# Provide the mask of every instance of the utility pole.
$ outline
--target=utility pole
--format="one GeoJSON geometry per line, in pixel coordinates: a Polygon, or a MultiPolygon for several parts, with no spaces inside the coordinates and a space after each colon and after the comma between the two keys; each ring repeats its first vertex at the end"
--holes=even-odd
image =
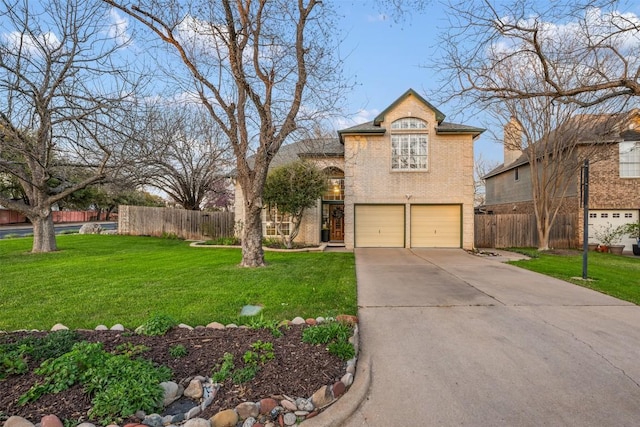
{"type": "Polygon", "coordinates": [[[585,158],[581,171],[581,198],[583,210],[583,254],[582,277],[585,281],[588,277],[587,275],[588,255],[588,236],[589,226],[588,228],[589,216],[589,160],[585,158]]]}

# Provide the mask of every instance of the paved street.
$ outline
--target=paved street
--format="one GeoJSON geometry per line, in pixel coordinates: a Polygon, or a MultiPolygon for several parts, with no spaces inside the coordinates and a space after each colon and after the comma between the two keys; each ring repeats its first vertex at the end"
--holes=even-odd
{"type": "Polygon", "coordinates": [[[505,426],[640,426],[640,307],[593,291],[459,250],[356,249],[356,262],[362,353],[370,358],[372,369],[370,391],[361,406],[345,425],[349,427],[426,425],[505,426]]]}
{"type": "MultiPolygon", "coordinates": [[[[0,239],[2,239],[8,235],[17,236],[25,236],[33,233],[33,227],[30,225],[21,224],[17,225],[0,226],[0,239]]],[[[77,232],[83,224],[81,223],[74,223],[72,224],[56,224],[55,229],[57,234],[66,231],[72,231],[77,232]]],[[[117,222],[100,222],[101,228],[108,230],[113,230],[117,229],[117,222]]]]}

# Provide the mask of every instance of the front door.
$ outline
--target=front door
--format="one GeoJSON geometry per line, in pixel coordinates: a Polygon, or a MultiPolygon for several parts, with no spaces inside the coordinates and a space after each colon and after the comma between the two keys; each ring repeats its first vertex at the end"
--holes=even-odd
{"type": "Polygon", "coordinates": [[[336,204],[329,205],[330,233],[330,241],[344,241],[344,205],[336,204]]]}

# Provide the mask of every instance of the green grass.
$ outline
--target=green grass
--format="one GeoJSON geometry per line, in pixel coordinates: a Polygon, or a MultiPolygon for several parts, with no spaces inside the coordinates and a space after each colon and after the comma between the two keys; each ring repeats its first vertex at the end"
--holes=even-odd
{"type": "Polygon", "coordinates": [[[592,252],[588,253],[588,267],[587,271],[589,280],[582,280],[582,252],[575,251],[575,255],[557,255],[531,250],[516,250],[529,255],[537,256],[530,260],[509,262],[511,264],[580,285],[640,305],[640,257],[631,257],[592,252]]]}
{"type": "Polygon", "coordinates": [[[71,329],[93,328],[99,324],[110,326],[118,322],[129,328],[137,327],[154,314],[162,313],[188,325],[204,325],[213,321],[224,323],[249,323],[251,318],[238,317],[243,305],[264,305],[263,316],[268,319],[282,320],[296,317],[334,316],[341,313],[357,314],[354,257],[352,253],[266,253],[267,268],[247,269],[238,267],[241,257],[240,249],[191,248],[185,241],[145,237],[101,235],[68,235],[57,237],[59,252],[45,254],[30,254],[32,238],[0,240],[0,330],[31,329],[49,329],[56,323],[62,323],[71,329]]]}

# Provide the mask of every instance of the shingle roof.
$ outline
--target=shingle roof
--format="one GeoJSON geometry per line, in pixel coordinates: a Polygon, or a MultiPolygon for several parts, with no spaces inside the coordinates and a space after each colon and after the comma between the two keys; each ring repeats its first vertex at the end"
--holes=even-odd
{"type": "MultiPolygon", "coordinates": [[[[605,144],[614,143],[622,141],[640,141],[640,132],[632,129],[621,130],[632,118],[640,113],[636,108],[628,112],[612,114],[586,114],[576,115],[565,123],[564,127],[570,127],[575,132],[575,136],[581,145],[592,144],[605,144]]],[[[515,168],[529,163],[528,157],[524,152],[514,161],[506,165],[502,164],[497,167],[485,175],[484,179],[492,177],[515,168]]],[[[551,134],[550,138],[553,138],[553,134],[561,131],[556,129],[551,134]]]]}
{"type": "Polygon", "coordinates": [[[471,126],[460,124],[452,123],[442,121],[444,122],[439,123],[436,129],[436,133],[469,133],[475,136],[479,135],[485,131],[486,129],[471,126]]]}

